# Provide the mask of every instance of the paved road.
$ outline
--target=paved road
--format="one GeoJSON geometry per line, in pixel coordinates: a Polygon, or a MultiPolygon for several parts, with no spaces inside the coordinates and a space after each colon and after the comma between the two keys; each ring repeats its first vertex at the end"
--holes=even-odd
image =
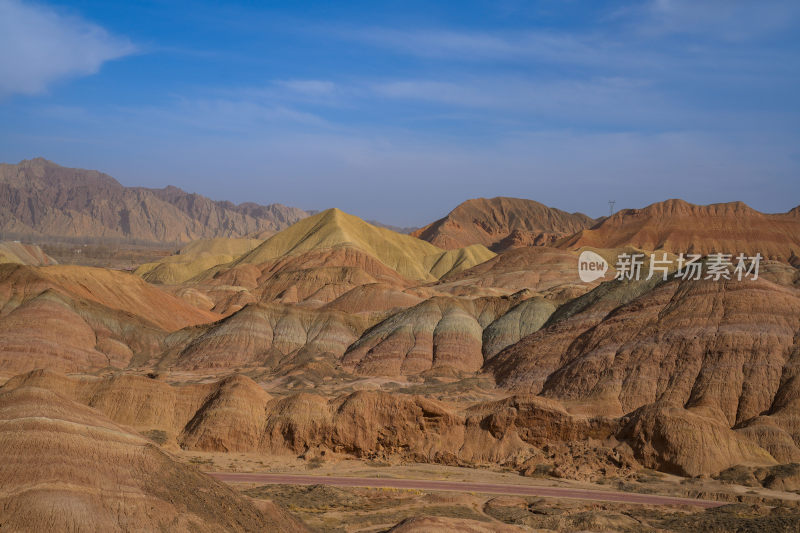
{"type": "Polygon", "coordinates": [[[320,484],[347,487],[362,487],[412,489],[431,491],[448,491],[561,498],[655,505],[691,505],[706,508],[717,507],[725,504],[715,501],[623,492],[557,487],[526,485],[482,483],[459,481],[444,481],[420,479],[364,478],[285,474],[275,473],[245,473],[207,472],[214,478],[231,483],[240,482],[270,484],[311,485],[320,484]]]}

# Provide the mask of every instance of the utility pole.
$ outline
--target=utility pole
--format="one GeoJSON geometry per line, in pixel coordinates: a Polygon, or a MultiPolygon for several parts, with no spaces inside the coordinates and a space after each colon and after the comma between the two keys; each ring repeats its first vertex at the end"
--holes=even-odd
{"type": "Polygon", "coordinates": [[[610,200],[609,202],[608,200],[609,208],[609,217],[613,216],[614,212],[615,200],[610,200]]]}

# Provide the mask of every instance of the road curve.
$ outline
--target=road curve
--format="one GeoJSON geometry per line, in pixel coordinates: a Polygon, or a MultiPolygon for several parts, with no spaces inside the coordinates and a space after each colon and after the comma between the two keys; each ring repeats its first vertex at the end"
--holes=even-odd
{"type": "Polygon", "coordinates": [[[411,489],[430,491],[448,491],[527,496],[547,497],[667,506],[689,505],[705,508],[717,507],[725,504],[717,501],[634,493],[572,488],[509,484],[500,484],[457,481],[443,481],[423,479],[366,478],[305,475],[274,473],[250,473],[208,472],[206,473],[219,480],[230,483],[252,483],[302,485],[313,485],[318,484],[345,487],[359,487],[411,489]]]}

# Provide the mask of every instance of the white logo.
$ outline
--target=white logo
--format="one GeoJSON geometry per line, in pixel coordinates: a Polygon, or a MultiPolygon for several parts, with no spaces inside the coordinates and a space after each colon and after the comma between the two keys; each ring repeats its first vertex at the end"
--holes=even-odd
{"type": "Polygon", "coordinates": [[[586,250],[580,254],[578,264],[578,271],[581,281],[588,283],[603,277],[608,269],[608,264],[603,257],[594,252],[586,250]]]}

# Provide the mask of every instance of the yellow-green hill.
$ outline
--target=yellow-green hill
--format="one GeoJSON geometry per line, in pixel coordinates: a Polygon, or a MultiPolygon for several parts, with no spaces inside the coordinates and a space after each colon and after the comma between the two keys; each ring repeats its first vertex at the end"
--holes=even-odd
{"type": "Polygon", "coordinates": [[[337,209],[329,209],[311,217],[304,219],[268,239],[255,249],[239,258],[236,263],[261,264],[282,256],[301,253],[316,249],[332,248],[339,246],[354,246],[366,252],[407,278],[425,281],[434,281],[446,273],[461,271],[496,255],[481,245],[475,245],[462,249],[445,251],[429,243],[410,236],[374,226],[354,216],[337,209]]]}
{"type": "Polygon", "coordinates": [[[259,239],[233,238],[214,238],[194,241],[182,249],[177,255],[169,256],[157,262],[142,264],[135,273],[151,283],[176,284],[184,282],[213,267],[231,262],[260,245],[263,241],[259,239]]]}
{"type": "Polygon", "coordinates": [[[496,254],[481,244],[474,244],[463,248],[447,250],[439,254],[432,255],[426,257],[426,267],[432,275],[438,279],[450,273],[454,274],[462,271],[484,262],[496,256],[496,254]]]}

